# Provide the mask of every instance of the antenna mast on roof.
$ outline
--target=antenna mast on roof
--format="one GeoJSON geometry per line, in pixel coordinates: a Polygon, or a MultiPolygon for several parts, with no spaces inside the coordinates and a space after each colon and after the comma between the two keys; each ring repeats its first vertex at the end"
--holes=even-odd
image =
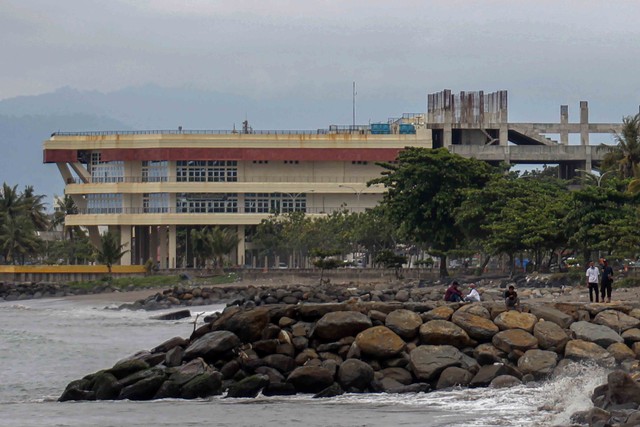
{"type": "Polygon", "coordinates": [[[353,122],[353,127],[355,130],[356,118],[356,94],[357,96],[356,87],[356,83],[354,80],[353,85],[353,109],[352,113],[353,117],[352,116],[353,122]]]}

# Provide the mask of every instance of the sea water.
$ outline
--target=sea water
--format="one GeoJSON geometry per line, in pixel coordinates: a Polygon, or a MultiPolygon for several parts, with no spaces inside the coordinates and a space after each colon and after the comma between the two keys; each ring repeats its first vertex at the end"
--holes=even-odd
{"type": "Polygon", "coordinates": [[[196,314],[220,311],[224,306],[192,307],[193,318],[176,321],[159,321],[150,318],[164,312],[122,311],[105,308],[109,303],[61,299],[47,299],[16,302],[0,302],[0,426],[203,426],[334,426],[547,426],[568,424],[571,413],[590,407],[590,395],[594,387],[605,382],[607,371],[591,366],[579,366],[569,375],[550,381],[503,389],[457,389],[427,393],[407,394],[349,394],[327,399],[313,399],[308,395],[280,397],[258,397],[254,399],[227,399],[220,397],[190,401],[175,399],[145,402],[113,401],[60,403],[56,401],[69,382],[101,369],[110,367],[119,360],[140,350],[148,350],[174,336],[188,337],[193,330],[196,314]]]}

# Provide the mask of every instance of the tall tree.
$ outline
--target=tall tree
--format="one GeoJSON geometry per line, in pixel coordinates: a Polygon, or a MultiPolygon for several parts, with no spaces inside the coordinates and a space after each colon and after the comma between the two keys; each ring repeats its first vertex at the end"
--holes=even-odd
{"type": "Polygon", "coordinates": [[[216,226],[211,229],[210,236],[211,253],[216,261],[216,268],[219,273],[221,273],[224,265],[224,257],[230,253],[233,249],[237,247],[239,240],[237,233],[233,229],[216,226]]]}
{"type": "Polygon", "coordinates": [[[464,190],[471,188],[482,188],[497,170],[485,162],[456,155],[443,148],[434,150],[414,147],[409,147],[399,153],[397,164],[384,163],[380,165],[386,169],[382,177],[369,182],[373,184],[378,183],[385,185],[388,190],[382,202],[390,212],[390,217],[405,238],[428,245],[433,253],[441,257],[440,272],[441,277],[447,276],[447,254],[459,247],[464,235],[455,221],[455,212],[464,200],[464,190]]]}
{"type": "Polygon", "coordinates": [[[22,201],[24,212],[38,231],[44,231],[49,229],[50,223],[48,214],[46,213],[46,209],[44,201],[45,195],[36,195],[33,186],[26,186],[24,191],[22,194],[22,201]]]}
{"type": "Polygon", "coordinates": [[[597,149],[607,151],[603,163],[606,165],[616,165],[621,177],[624,178],[639,178],[635,175],[638,170],[638,166],[640,163],[640,113],[633,116],[627,116],[623,118],[623,124],[621,132],[614,134],[615,146],[601,144],[597,149]]]}

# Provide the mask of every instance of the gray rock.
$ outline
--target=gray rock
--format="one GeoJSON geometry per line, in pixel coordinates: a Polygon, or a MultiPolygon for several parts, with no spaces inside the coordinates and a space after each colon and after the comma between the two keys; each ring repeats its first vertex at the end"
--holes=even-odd
{"type": "Polygon", "coordinates": [[[516,386],[521,385],[523,381],[514,376],[508,375],[499,375],[493,379],[489,385],[490,388],[508,388],[516,386]]]}
{"type": "Polygon", "coordinates": [[[233,384],[228,388],[226,397],[233,398],[253,398],[257,396],[261,390],[269,384],[271,379],[266,375],[256,374],[243,379],[238,382],[233,384]]]}
{"type": "Polygon", "coordinates": [[[344,394],[344,391],[341,386],[337,383],[333,383],[333,384],[329,386],[323,390],[314,395],[313,398],[328,398],[338,396],[344,394]]]}
{"type": "Polygon", "coordinates": [[[606,326],[593,324],[585,321],[580,321],[572,324],[570,328],[575,334],[577,339],[583,340],[595,343],[605,348],[614,343],[624,341],[620,335],[610,328],[606,326]]]}
{"type": "Polygon", "coordinates": [[[520,379],[523,375],[517,370],[509,365],[501,364],[495,364],[493,365],[488,365],[482,366],[478,372],[473,378],[469,384],[470,387],[488,387],[496,377],[504,375],[509,375],[520,379]]]}
{"type": "Polygon", "coordinates": [[[341,338],[349,336],[355,336],[360,332],[372,326],[371,319],[364,314],[353,311],[338,311],[325,314],[316,324],[313,334],[313,336],[325,340],[337,341],[341,338]]]}
{"type": "Polygon", "coordinates": [[[520,371],[524,374],[531,374],[538,380],[549,376],[553,373],[558,361],[558,354],[554,352],[544,350],[532,349],[525,352],[523,356],[519,358],[517,366],[520,371]]]}
{"type": "Polygon", "coordinates": [[[613,310],[605,310],[598,313],[593,319],[593,323],[606,326],[619,333],[621,333],[629,329],[640,326],[640,320],[619,311],[613,310]]]}
{"type": "Polygon", "coordinates": [[[370,365],[358,359],[349,359],[340,364],[338,371],[338,381],[342,388],[347,390],[354,387],[361,390],[368,388],[374,376],[374,372],[370,365]]]}
{"type": "Polygon", "coordinates": [[[386,316],[385,325],[401,337],[407,340],[413,339],[417,334],[419,329],[422,324],[422,319],[419,314],[409,310],[403,309],[393,311],[386,316]]]}
{"type": "Polygon", "coordinates": [[[566,344],[570,339],[566,332],[556,323],[548,321],[540,321],[534,326],[533,334],[538,341],[538,344],[541,349],[563,353],[566,344]]]}
{"type": "Polygon", "coordinates": [[[474,375],[470,372],[465,369],[457,367],[448,367],[441,373],[437,383],[436,388],[438,390],[449,388],[456,386],[467,386],[470,382],[474,375]]]}
{"type": "Polygon", "coordinates": [[[184,360],[190,360],[196,358],[196,357],[211,358],[226,352],[240,345],[241,343],[240,339],[233,332],[225,331],[215,331],[204,335],[191,343],[184,352],[184,360]]]}
{"type": "Polygon", "coordinates": [[[181,398],[188,399],[202,398],[221,394],[222,376],[220,372],[210,370],[195,377],[181,387],[181,398]]]}
{"type": "Polygon", "coordinates": [[[573,318],[567,314],[559,310],[552,307],[541,305],[532,305],[530,308],[531,313],[535,315],[538,319],[542,319],[555,323],[564,329],[568,328],[573,322],[573,318]]]}
{"type": "Polygon", "coordinates": [[[306,393],[317,393],[330,386],[334,382],[332,373],[327,369],[322,367],[308,366],[303,366],[295,369],[287,378],[286,382],[292,384],[297,392],[306,393]]]}
{"type": "Polygon", "coordinates": [[[434,380],[443,371],[447,368],[453,366],[460,367],[464,363],[462,362],[463,354],[457,348],[447,345],[436,346],[432,345],[422,345],[410,352],[411,363],[410,361],[410,368],[415,377],[420,380],[427,381],[434,380]]]}

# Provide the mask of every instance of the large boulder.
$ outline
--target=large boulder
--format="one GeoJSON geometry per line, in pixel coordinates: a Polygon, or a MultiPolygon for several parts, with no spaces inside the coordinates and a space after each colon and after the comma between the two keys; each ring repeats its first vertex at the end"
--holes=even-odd
{"type": "Polygon", "coordinates": [[[302,393],[317,393],[334,383],[332,372],[323,367],[315,366],[303,366],[295,369],[288,377],[286,381],[294,386],[296,391],[302,393]]]}
{"type": "Polygon", "coordinates": [[[336,341],[344,337],[357,335],[360,332],[372,326],[371,319],[363,313],[352,311],[339,311],[325,314],[316,324],[314,329],[313,336],[326,341],[336,341]]]}
{"type": "Polygon", "coordinates": [[[462,348],[473,345],[473,341],[469,337],[467,333],[460,327],[453,323],[445,320],[431,320],[421,326],[419,330],[420,339],[421,343],[431,345],[452,345],[459,348],[462,348]]]}
{"type": "Polygon", "coordinates": [[[490,388],[498,389],[501,388],[508,388],[517,386],[522,384],[522,381],[516,377],[511,375],[499,375],[493,379],[489,385],[490,388]]]}
{"type": "Polygon", "coordinates": [[[613,343],[606,349],[613,357],[618,364],[626,360],[631,360],[636,358],[634,351],[628,347],[623,343],[613,343]]]}
{"type": "Polygon", "coordinates": [[[543,319],[554,323],[565,329],[569,327],[573,321],[573,317],[555,308],[543,305],[532,305],[529,311],[539,319],[543,319]]]}
{"type": "Polygon", "coordinates": [[[211,323],[202,327],[195,331],[191,338],[192,341],[209,332],[214,331],[228,331],[233,333],[244,343],[256,341],[262,339],[262,333],[269,323],[270,320],[269,309],[265,307],[259,307],[247,310],[235,309],[225,310],[222,315],[211,323]]]}
{"type": "Polygon", "coordinates": [[[101,372],[94,378],[93,383],[92,391],[94,391],[96,400],[112,400],[117,398],[123,386],[117,379],[115,376],[107,372],[101,372]]]}
{"type": "Polygon", "coordinates": [[[180,397],[186,399],[204,398],[210,396],[222,394],[222,375],[219,371],[208,370],[208,371],[191,379],[191,380],[182,386],[180,397]]]}
{"type": "Polygon", "coordinates": [[[404,348],[406,344],[398,335],[385,326],[377,326],[365,330],[359,333],[356,337],[355,343],[362,354],[377,358],[390,358],[400,353],[404,348]]]}
{"type": "Polygon", "coordinates": [[[398,367],[390,367],[388,368],[382,369],[379,373],[383,378],[387,378],[392,379],[403,385],[407,385],[413,383],[413,377],[411,373],[407,369],[398,367]]]}
{"type": "Polygon", "coordinates": [[[491,365],[486,365],[481,367],[469,384],[470,387],[488,387],[494,379],[500,376],[505,375],[513,376],[519,379],[522,378],[522,374],[516,369],[508,365],[502,364],[495,364],[491,365]]]}
{"type": "Polygon", "coordinates": [[[264,365],[275,369],[284,374],[288,374],[290,372],[295,368],[296,364],[295,360],[292,357],[281,354],[273,354],[267,356],[263,358],[264,365]]]}
{"type": "Polygon", "coordinates": [[[471,303],[473,304],[468,304],[461,306],[457,311],[461,312],[465,312],[471,314],[486,318],[487,319],[491,319],[491,315],[488,309],[483,306],[482,303],[471,303]]]}
{"type": "Polygon", "coordinates": [[[270,384],[270,380],[267,375],[257,374],[243,379],[229,386],[226,396],[232,398],[255,398],[263,388],[270,384]]]}
{"type": "Polygon", "coordinates": [[[605,310],[600,312],[594,317],[593,322],[597,324],[606,326],[619,333],[621,333],[629,329],[640,326],[640,320],[619,311],[613,310],[605,310]]]}
{"type": "Polygon", "coordinates": [[[558,362],[558,354],[552,351],[541,350],[537,349],[526,350],[523,356],[519,358],[517,364],[519,371],[526,375],[527,374],[532,374],[537,379],[541,379],[552,374],[558,362]]]}
{"type": "Polygon", "coordinates": [[[640,342],[640,329],[638,328],[632,328],[624,331],[621,335],[622,337],[627,343],[632,344],[636,342],[640,342]]]}
{"type": "Polygon", "coordinates": [[[233,349],[242,343],[237,335],[229,331],[215,331],[204,335],[191,343],[186,349],[183,357],[186,360],[190,360],[198,357],[202,357],[206,359],[212,358],[233,349]]]}
{"type": "Polygon", "coordinates": [[[481,365],[487,365],[497,363],[502,363],[507,357],[507,353],[497,348],[491,343],[485,343],[477,346],[473,351],[473,356],[477,361],[481,365]]]}
{"type": "Polygon", "coordinates": [[[404,339],[409,340],[415,338],[422,323],[422,319],[418,313],[404,309],[400,309],[393,311],[386,316],[385,325],[386,326],[404,339]]]}
{"type": "Polygon", "coordinates": [[[498,326],[500,330],[521,329],[531,333],[538,320],[535,315],[528,313],[524,313],[513,310],[507,311],[500,314],[494,319],[494,323],[498,326]]]}
{"type": "Polygon", "coordinates": [[[157,370],[153,375],[122,388],[117,399],[140,400],[148,400],[152,399],[162,384],[165,382],[166,378],[164,372],[157,370]]]}
{"type": "Polygon", "coordinates": [[[565,330],[556,323],[542,320],[535,325],[533,330],[533,334],[538,341],[538,344],[541,349],[553,351],[560,353],[563,352],[566,344],[570,339],[565,330]]]}
{"type": "Polygon", "coordinates": [[[493,336],[500,330],[492,321],[483,317],[465,312],[457,311],[452,315],[452,322],[459,326],[466,331],[470,338],[483,342],[490,341],[493,336]]]}
{"type": "Polygon", "coordinates": [[[436,389],[440,390],[457,386],[467,386],[470,382],[474,375],[467,370],[459,367],[452,366],[443,370],[440,376],[436,385],[436,389]]]}
{"type": "Polygon", "coordinates": [[[609,373],[606,395],[606,400],[612,404],[617,405],[622,405],[628,403],[640,404],[640,384],[632,379],[629,375],[622,371],[619,370],[609,373]]]}
{"type": "Polygon", "coordinates": [[[610,328],[603,325],[599,325],[584,321],[580,321],[572,324],[570,328],[575,334],[577,339],[583,340],[595,343],[605,348],[614,343],[624,341],[620,335],[610,328]]]}
{"type": "Polygon", "coordinates": [[[126,377],[136,372],[148,369],[151,366],[146,362],[139,359],[129,359],[116,363],[112,368],[107,371],[119,379],[126,377]]]}
{"type": "Polygon", "coordinates": [[[372,367],[363,361],[356,359],[349,359],[340,364],[338,371],[338,382],[344,390],[348,390],[354,388],[361,390],[367,389],[374,377],[374,371],[372,367]]]}
{"type": "Polygon", "coordinates": [[[427,381],[434,380],[443,371],[447,368],[452,366],[459,367],[463,366],[463,355],[456,347],[448,345],[421,345],[414,349],[410,354],[410,368],[415,377],[420,380],[427,381]]]}
{"type": "Polygon", "coordinates": [[[188,382],[197,376],[209,371],[210,368],[201,358],[197,358],[175,369],[175,371],[171,374],[169,379],[180,386],[188,382]]]}
{"type": "Polygon", "coordinates": [[[588,361],[590,360],[603,365],[608,366],[612,365],[614,361],[613,357],[603,348],[595,343],[577,339],[579,340],[570,340],[565,347],[564,358],[576,361],[588,361]]]}
{"type": "Polygon", "coordinates": [[[512,353],[515,349],[524,352],[538,347],[538,341],[534,336],[522,329],[512,329],[508,330],[505,330],[498,333],[493,336],[492,342],[495,347],[507,353],[512,353]]]}
{"type": "Polygon", "coordinates": [[[436,320],[449,320],[454,312],[454,311],[451,307],[443,305],[435,308],[423,314],[422,317],[425,321],[436,320]]]}

